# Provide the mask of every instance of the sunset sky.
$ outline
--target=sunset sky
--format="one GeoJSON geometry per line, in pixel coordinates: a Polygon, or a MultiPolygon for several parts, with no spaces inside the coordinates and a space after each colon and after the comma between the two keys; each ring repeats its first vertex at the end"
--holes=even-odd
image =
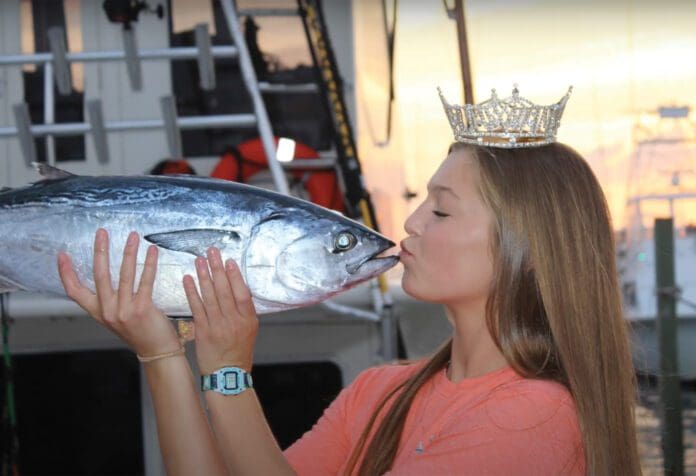
{"type": "MultiPolygon", "coordinates": [[[[696,33],[696,2],[670,0],[661,2],[635,1],[469,0],[465,5],[476,102],[489,98],[491,87],[508,96],[514,82],[519,84],[521,95],[541,105],[558,101],[571,84],[574,88],[559,133],[559,140],[573,146],[587,158],[601,182],[611,206],[616,229],[624,226],[624,210],[631,159],[635,154],[634,129],[638,122],[648,123],[647,134],[661,128],[660,134],[693,138],[694,115],[689,119],[656,121],[653,114],[659,106],[692,105],[696,99],[696,33]]],[[[462,100],[455,22],[447,18],[441,1],[400,0],[399,4],[395,58],[396,114],[392,140],[387,147],[376,146],[364,129],[370,106],[360,105],[361,151],[369,185],[381,212],[383,225],[393,235],[399,235],[404,218],[424,195],[424,185],[443,157],[452,136],[435,89],[440,86],[452,103],[462,100]],[[419,198],[408,204],[401,196],[405,187],[419,192],[419,198]]],[[[640,182],[651,182],[652,189],[671,190],[671,170],[681,170],[681,190],[696,190],[695,161],[692,145],[679,144],[670,148],[648,147],[641,148],[640,182]]],[[[358,74],[359,88],[370,87],[358,74]]],[[[370,52],[357,50],[359,62],[370,52]]]]}

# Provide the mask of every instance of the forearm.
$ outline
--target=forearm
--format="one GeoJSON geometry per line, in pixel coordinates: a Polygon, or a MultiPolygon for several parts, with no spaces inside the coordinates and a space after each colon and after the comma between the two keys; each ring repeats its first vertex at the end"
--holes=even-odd
{"type": "Polygon", "coordinates": [[[196,474],[215,475],[226,474],[223,460],[201,405],[190,368],[186,359],[183,355],[150,362],[144,365],[145,373],[154,404],[157,425],[158,437],[167,474],[171,476],[196,474]]]}
{"type": "Polygon", "coordinates": [[[214,392],[206,392],[206,399],[213,427],[229,473],[236,475],[296,475],[285,458],[272,433],[266,420],[254,389],[249,389],[236,396],[227,396],[214,392]]]}

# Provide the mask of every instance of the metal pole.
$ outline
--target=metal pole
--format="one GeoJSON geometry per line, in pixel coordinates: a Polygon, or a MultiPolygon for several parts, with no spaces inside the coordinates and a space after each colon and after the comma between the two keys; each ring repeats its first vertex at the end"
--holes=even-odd
{"type": "MultiPolygon", "coordinates": [[[[232,127],[252,127],[256,125],[256,117],[252,114],[232,114],[230,115],[200,116],[177,117],[177,126],[181,129],[225,128],[232,127]]],[[[83,122],[79,123],[58,123],[50,125],[39,124],[33,125],[26,121],[29,136],[39,137],[49,135],[60,136],[77,135],[90,132],[92,124],[83,122]]],[[[162,129],[165,125],[163,119],[144,119],[140,120],[117,121],[105,123],[104,128],[107,132],[132,130],[153,129],[162,129]]],[[[23,131],[16,127],[0,128],[0,139],[20,135],[23,131]]]]}
{"type": "Polygon", "coordinates": [[[676,299],[673,227],[673,219],[656,219],[654,228],[655,240],[655,262],[658,310],[657,320],[660,360],[660,374],[658,378],[660,397],[660,411],[662,423],[662,432],[661,437],[664,462],[664,471],[666,476],[680,476],[684,475],[681,394],[678,366],[678,355],[677,338],[678,322],[676,314],[676,299]]]}
{"type": "Polygon", "coordinates": [[[473,93],[473,84],[471,74],[471,70],[466,29],[465,14],[463,0],[455,0],[455,12],[457,27],[460,60],[462,75],[464,99],[466,104],[474,104],[473,93]]]}
{"type": "Polygon", "coordinates": [[[122,32],[122,38],[124,47],[125,59],[126,65],[131,87],[135,91],[142,91],[142,70],[138,53],[137,40],[134,29],[130,28],[124,28],[122,32]]]}
{"type": "Polygon", "coordinates": [[[252,62],[231,0],[220,0],[229,30],[238,51],[239,63],[245,85],[252,100],[262,143],[277,192],[289,195],[289,189],[283,169],[277,159],[273,133],[260,90],[252,62]]]}
{"type": "MultiPolygon", "coordinates": [[[[49,62],[44,64],[44,124],[50,126],[54,124],[55,120],[55,104],[54,89],[53,64],[49,62]]],[[[49,134],[46,138],[45,146],[47,163],[50,165],[55,166],[56,162],[55,147],[55,140],[53,136],[49,134]]]]}
{"type": "MultiPolygon", "coordinates": [[[[166,59],[173,60],[196,59],[200,53],[198,47],[175,47],[173,48],[164,48],[140,50],[136,52],[138,60],[147,60],[166,59]]],[[[125,51],[83,51],[85,52],[66,53],[65,57],[68,62],[94,62],[117,61],[125,60],[127,56],[125,51]]],[[[36,54],[14,55],[3,55],[0,59],[0,66],[32,64],[40,64],[53,61],[53,56],[51,53],[34,53],[36,54]]],[[[237,57],[238,51],[235,46],[212,46],[211,49],[212,56],[216,58],[233,58],[237,57]]]]}

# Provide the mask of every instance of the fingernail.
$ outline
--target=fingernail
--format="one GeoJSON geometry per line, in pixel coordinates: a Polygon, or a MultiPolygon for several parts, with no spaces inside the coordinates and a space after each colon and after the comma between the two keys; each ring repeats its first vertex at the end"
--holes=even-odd
{"type": "Polygon", "coordinates": [[[197,257],[195,260],[195,263],[196,267],[200,267],[201,268],[205,266],[205,259],[201,257],[197,257]]]}
{"type": "Polygon", "coordinates": [[[235,269],[235,264],[234,260],[230,259],[229,258],[226,262],[226,266],[228,270],[232,270],[231,271],[235,269]]]}
{"type": "Polygon", "coordinates": [[[135,232],[131,232],[128,237],[127,241],[127,245],[129,246],[133,246],[136,242],[138,237],[138,234],[135,232]]]}

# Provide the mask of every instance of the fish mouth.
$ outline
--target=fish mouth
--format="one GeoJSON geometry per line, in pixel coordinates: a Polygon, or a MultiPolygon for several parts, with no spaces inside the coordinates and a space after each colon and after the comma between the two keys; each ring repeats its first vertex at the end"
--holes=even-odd
{"type": "Polygon", "coordinates": [[[379,249],[373,254],[356,263],[346,265],[346,271],[352,275],[360,272],[367,275],[372,276],[380,274],[397,264],[400,259],[398,255],[383,256],[379,256],[380,254],[397,245],[391,241],[387,241],[384,246],[379,249]]]}

